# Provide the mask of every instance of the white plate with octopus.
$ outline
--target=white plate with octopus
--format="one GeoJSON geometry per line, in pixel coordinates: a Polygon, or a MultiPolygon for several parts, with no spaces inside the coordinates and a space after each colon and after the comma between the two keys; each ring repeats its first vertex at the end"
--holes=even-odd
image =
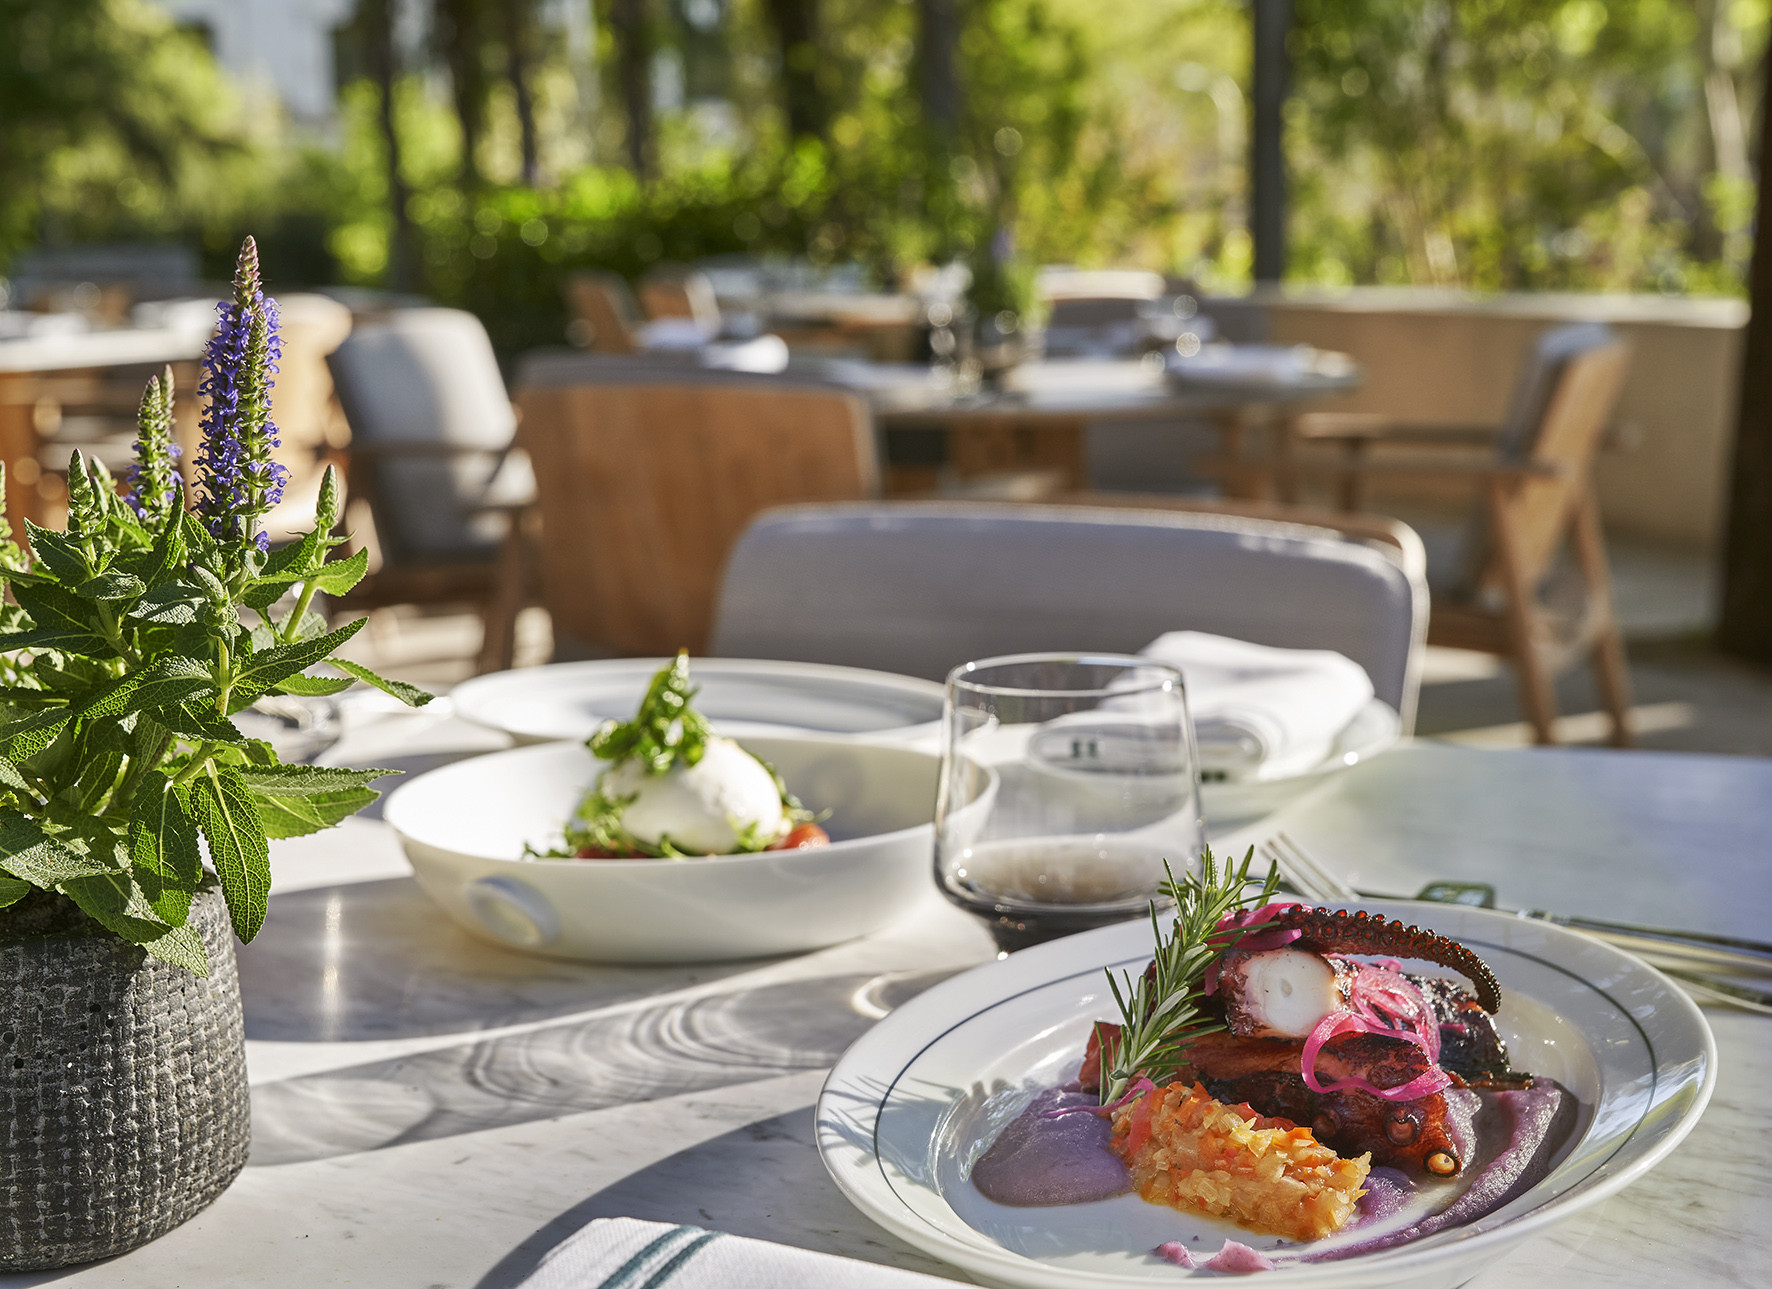
{"type": "MultiPolygon", "coordinates": [[[[1500,1203],[1470,1220],[1376,1250],[1371,1226],[1306,1245],[1255,1234],[1213,1217],[1152,1205],[1132,1194],[1067,1206],[1010,1207],[987,1200],[970,1181],[971,1166],[1039,1091],[1073,1079],[1094,1021],[1118,1019],[1103,969],[1140,972],[1153,952],[1149,922],[1110,927],[1035,947],[942,983],[892,1013],[850,1049],[828,1078],[818,1104],[817,1140],[828,1171],[853,1204],[885,1229],[987,1284],[1032,1289],[1137,1285],[1216,1275],[1213,1270],[1186,1271],[1154,1251],[1172,1242],[1206,1260],[1229,1239],[1256,1249],[1275,1264],[1258,1279],[1308,1289],[1451,1289],[1533,1233],[1621,1189],[1663,1159],[1697,1122],[1716,1080],[1716,1052],[1708,1024],[1689,998],[1642,962],[1600,943],[1548,924],[1450,905],[1376,902],[1361,906],[1458,940],[1488,962],[1504,992],[1496,1023],[1514,1068],[1553,1080],[1574,1097],[1559,1134],[1500,1203]]],[[[1422,1186],[1409,1221],[1448,1207],[1482,1172],[1474,1166],[1462,1179],[1422,1186]]],[[[1411,962],[1409,969],[1451,977],[1452,972],[1411,962]]]]}

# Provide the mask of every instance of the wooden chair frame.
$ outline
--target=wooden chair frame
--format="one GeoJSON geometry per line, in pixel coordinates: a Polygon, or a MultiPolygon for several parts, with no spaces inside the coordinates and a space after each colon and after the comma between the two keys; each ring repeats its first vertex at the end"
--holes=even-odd
{"type": "MultiPolygon", "coordinates": [[[[399,551],[383,552],[385,562],[337,602],[340,609],[365,611],[397,605],[459,601],[477,604],[483,624],[482,644],[476,660],[475,675],[508,669],[514,665],[516,620],[535,586],[534,525],[531,502],[516,506],[487,506],[480,513],[504,513],[508,527],[496,558],[442,562],[409,562],[398,559],[399,551]]],[[[496,458],[494,471],[511,450],[421,441],[353,444],[346,454],[347,496],[364,499],[374,519],[379,507],[375,475],[379,464],[394,460],[496,458]]],[[[352,549],[365,545],[360,534],[352,534],[352,549]]],[[[385,523],[376,523],[378,532],[391,531],[385,523]]]]}
{"type": "Polygon", "coordinates": [[[1617,341],[1575,354],[1564,362],[1525,458],[1516,460],[1466,446],[1492,433],[1461,427],[1402,427],[1371,418],[1322,418],[1300,426],[1300,438],[1341,447],[1337,469],[1339,502],[1350,510],[1364,505],[1366,480],[1376,477],[1464,478],[1478,485],[1490,547],[1470,600],[1433,606],[1427,642],[1508,657],[1517,670],[1523,709],[1538,744],[1556,743],[1554,677],[1584,657],[1593,662],[1614,746],[1630,747],[1631,684],[1612,593],[1597,499],[1590,480],[1592,458],[1604,435],[1627,369],[1628,348],[1617,341]],[[1585,593],[1584,608],[1575,620],[1561,620],[1540,601],[1537,590],[1564,546],[1571,546],[1585,593]],[[1372,455],[1372,447],[1397,444],[1419,449],[1413,453],[1372,455]]]}

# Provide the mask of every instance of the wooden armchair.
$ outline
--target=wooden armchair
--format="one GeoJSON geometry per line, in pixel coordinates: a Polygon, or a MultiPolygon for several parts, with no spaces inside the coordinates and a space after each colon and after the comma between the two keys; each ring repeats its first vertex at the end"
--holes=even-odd
{"type": "Polygon", "coordinates": [[[565,284],[566,301],[573,316],[574,341],[598,353],[610,355],[633,355],[639,350],[637,331],[642,322],[637,305],[625,280],[612,272],[585,271],[570,275],[565,284]]]}
{"type": "Polygon", "coordinates": [[[1584,657],[1593,661],[1615,746],[1629,746],[1630,683],[1614,607],[1598,507],[1591,482],[1591,464],[1614,409],[1627,370],[1628,348],[1604,327],[1583,325],[1555,329],[1541,336],[1516,388],[1512,411],[1501,429],[1399,426],[1372,417],[1322,416],[1303,418],[1295,431],[1300,440],[1336,448],[1340,501],[1348,511],[1363,508],[1367,481],[1377,476],[1467,480],[1480,489],[1480,501],[1466,532],[1463,566],[1435,587],[1427,642],[1507,657],[1516,668],[1524,711],[1538,743],[1555,743],[1554,677],[1584,657]],[[1541,594],[1566,545],[1571,545],[1585,596],[1574,614],[1556,611],[1541,594]]]}
{"type": "Polygon", "coordinates": [[[878,495],[878,474],[869,414],[857,397],[837,390],[790,387],[700,374],[692,380],[637,377],[627,383],[582,380],[542,366],[519,388],[520,440],[535,462],[543,597],[554,623],[557,653],[601,650],[640,655],[704,650],[720,575],[729,550],[751,519],[765,508],[797,501],[851,500],[878,495]]]}

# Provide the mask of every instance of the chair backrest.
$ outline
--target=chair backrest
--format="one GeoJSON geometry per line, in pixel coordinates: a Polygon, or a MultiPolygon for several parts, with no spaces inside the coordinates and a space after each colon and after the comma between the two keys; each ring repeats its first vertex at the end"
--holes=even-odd
{"type": "Polygon", "coordinates": [[[352,329],[351,311],[341,303],[319,294],[301,293],[278,297],[282,351],[272,393],[272,418],[278,426],[287,455],[309,460],[332,442],[334,410],[334,383],[325,361],[349,335],[352,329]]]}
{"type": "Polygon", "coordinates": [[[723,582],[713,643],[715,654],[846,664],[938,678],[966,660],[1019,652],[1061,650],[1136,651],[1166,631],[1192,629],[1275,646],[1338,650],[1367,669],[1378,695],[1411,722],[1418,683],[1417,661],[1426,619],[1426,586],[1392,556],[1328,529],[1240,516],[1089,507],[1017,506],[933,502],[793,507],[760,516],[736,545],[723,582]]]}
{"type": "Polygon", "coordinates": [[[693,320],[705,334],[714,335],[721,330],[722,316],[711,282],[705,273],[683,266],[664,266],[649,272],[639,283],[641,303],[649,319],[686,318],[693,320]]]}
{"type": "Polygon", "coordinates": [[[789,502],[853,500],[877,494],[878,474],[870,417],[863,403],[843,391],[765,386],[740,381],[675,383],[658,378],[626,384],[553,382],[520,388],[521,440],[535,462],[544,600],[553,618],[557,640],[645,655],[704,648],[721,569],[734,542],[757,512],[789,502]]]}
{"type": "Polygon", "coordinates": [[[423,308],[394,311],[385,321],[359,326],[327,359],[353,436],[353,480],[365,480],[381,546],[389,559],[404,562],[482,557],[495,550],[504,528],[498,516],[473,512],[502,453],[511,446],[516,421],[488,335],[474,314],[452,309],[423,308]],[[398,456],[375,450],[393,445],[467,449],[456,454],[398,456]]]}
{"type": "Polygon", "coordinates": [[[638,308],[625,281],[614,273],[586,271],[569,276],[564,287],[568,306],[577,322],[589,333],[583,338],[588,347],[599,353],[622,355],[634,354],[637,348],[635,333],[641,321],[638,308]]]}
{"type": "MultiPolygon", "coordinates": [[[[1611,329],[1599,324],[1574,324],[1546,330],[1537,337],[1516,381],[1508,416],[1497,439],[1497,453],[1507,460],[1553,467],[1556,474],[1524,480],[1515,485],[1503,508],[1525,582],[1535,585],[1547,572],[1588,481],[1592,460],[1610,421],[1628,369],[1629,348],[1611,329]]],[[[1467,535],[1464,580],[1455,594],[1469,595],[1499,584],[1501,577],[1489,510],[1485,505],[1475,512],[1467,535]]]]}

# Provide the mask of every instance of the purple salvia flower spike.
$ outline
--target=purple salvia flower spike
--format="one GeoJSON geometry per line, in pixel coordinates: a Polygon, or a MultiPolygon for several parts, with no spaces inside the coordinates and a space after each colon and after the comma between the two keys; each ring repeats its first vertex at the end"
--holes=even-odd
{"type": "Polygon", "coordinates": [[[256,244],[249,236],[243,245],[236,270],[233,301],[218,305],[218,326],[206,352],[200,393],[208,399],[202,421],[204,440],[200,461],[202,494],[197,507],[212,535],[223,542],[252,542],[262,551],[268,547],[268,537],[258,531],[258,522],[281,498],[288,473],[270,455],[280,442],[270,416],[270,393],[281,352],[276,304],[262,293],[256,244]]]}

